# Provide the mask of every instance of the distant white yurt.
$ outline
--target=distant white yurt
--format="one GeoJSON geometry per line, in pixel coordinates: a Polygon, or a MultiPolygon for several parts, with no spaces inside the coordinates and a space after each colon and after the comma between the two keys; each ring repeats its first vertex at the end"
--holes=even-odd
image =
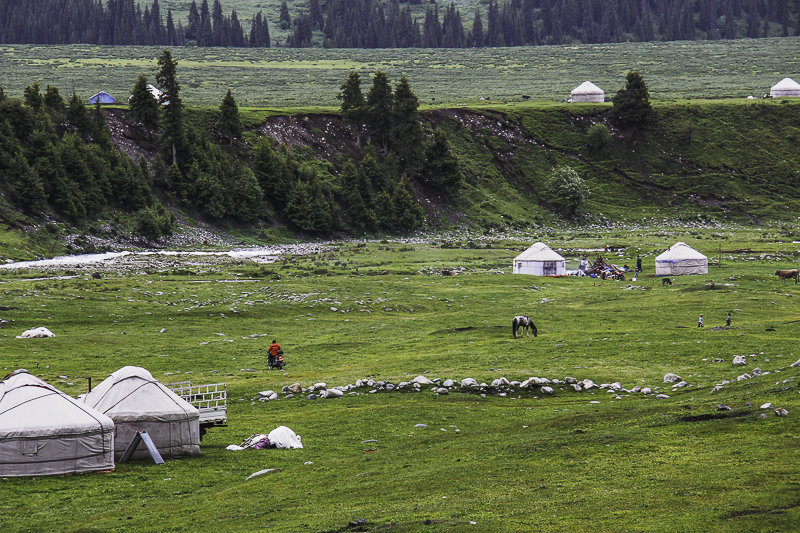
{"type": "Polygon", "coordinates": [[[774,98],[785,97],[800,97],[800,83],[795,82],[793,79],[787,77],[782,80],[773,86],[770,91],[770,96],[774,98]]]}
{"type": "Polygon", "coordinates": [[[81,403],[21,368],[0,381],[0,477],[10,477],[81,473],[114,469],[114,422],[108,417],[81,403]]]}
{"type": "MultiPolygon", "coordinates": [[[[118,460],[124,453],[137,431],[146,430],[162,456],[168,458],[200,455],[199,411],[158,381],[143,367],[126,366],[113,373],[105,380],[82,398],[84,403],[112,418],[116,426],[115,453],[118,460]]],[[[150,457],[144,445],[140,444],[132,458],[145,459],[150,457]]]]}
{"type": "Polygon", "coordinates": [[[542,276],[559,276],[566,275],[565,259],[545,244],[541,242],[537,242],[519,255],[513,261],[513,273],[518,274],[526,274],[542,276]]]}
{"type": "Polygon", "coordinates": [[[604,91],[590,81],[586,81],[571,91],[571,102],[575,103],[578,102],[588,102],[595,103],[604,101],[604,91]]]}
{"type": "Polygon", "coordinates": [[[655,258],[655,272],[657,276],[681,275],[694,274],[708,274],[708,260],[706,256],[682,242],[678,242],[661,254],[655,258]]]}

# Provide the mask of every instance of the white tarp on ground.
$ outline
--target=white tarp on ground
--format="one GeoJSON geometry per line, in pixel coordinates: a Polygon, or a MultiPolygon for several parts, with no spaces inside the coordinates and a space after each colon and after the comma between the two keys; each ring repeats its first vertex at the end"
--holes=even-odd
{"type": "Polygon", "coordinates": [[[798,83],[792,79],[787,77],[782,80],[773,86],[770,91],[770,96],[774,98],[785,97],[800,97],[800,83],[798,83]]]}
{"type": "Polygon", "coordinates": [[[587,102],[596,103],[604,101],[604,91],[596,85],[589,81],[586,81],[571,91],[571,102],[575,103],[578,102],[587,102]]]}
{"type": "Polygon", "coordinates": [[[708,270],[708,260],[706,256],[682,242],[678,242],[661,254],[655,258],[655,272],[657,276],[681,275],[694,274],[707,274],[708,270]]]}
{"type": "Polygon", "coordinates": [[[114,469],[114,423],[110,418],[81,403],[24,370],[17,370],[0,382],[0,477],[81,473],[114,469]]]}
{"type": "Polygon", "coordinates": [[[301,437],[288,427],[284,426],[279,426],[268,434],[269,439],[271,444],[277,448],[289,448],[294,449],[299,448],[303,448],[301,437]]]}
{"type": "MultiPolygon", "coordinates": [[[[199,410],[184,400],[155,379],[146,369],[140,367],[126,366],[113,373],[105,380],[81,399],[84,403],[112,418],[116,426],[116,437],[115,456],[120,458],[138,430],[146,430],[162,456],[168,458],[199,455],[199,410]]],[[[134,459],[146,459],[150,457],[144,445],[140,444],[133,456],[134,459]]]]}
{"type": "Polygon", "coordinates": [[[24,331],[21,335],[16,337],[20,339],[27,338],[47,338],[56,336],[48,328],[44,327],[37,327],[24,331]]]}
{"type": "Polygon", "coordinates": [[[513,261],[513,273],[518,274],[526,274],[542,276],[559,276],[566,275],[565,259],[545,244],[541,242],[537,242],[515,258],[513,261]]]}

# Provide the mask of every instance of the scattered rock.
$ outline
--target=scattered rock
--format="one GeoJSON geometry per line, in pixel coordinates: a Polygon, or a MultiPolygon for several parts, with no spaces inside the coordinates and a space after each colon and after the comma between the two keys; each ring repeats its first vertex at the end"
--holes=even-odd
{"type": "Polygon", "coordinates": [[[682,379],[679,375],[672,373],[668,373],[664,376],[663,381],[665,383],[673,383],[681,381],[682,379]]]}
{"type": "Polygon", "coordinates": [[[729,406],[724,404],[718,404],[716,408],[717,411],[730,411],[733,409],[729,406]]]}
{"type": "Polygon", "coordinates": [[[424,376],[420,375],[419,375],[413,379],[412,382],[421,385],[432,385],[433,381],[424,376]]]}
{"type": "Polygon", "coordinates": [[[762,409],[769,409],[773,408],[773,404],[770,402],[768,402],[763,404],[759,407],[762,409]]]}
{"type": "Polygon", "coordinates": [[[746,357],[742,355],[738,355],[733,358],[733,360],[732,364],[735,366],[740,366],[745,365],[747,364],[746,357]]]}
{"type": "Polygon", "coordinates": [[[466,378],[461,380],[461,386],[462,388],[466,388],[477,387],[478,385],[477,381],[473,378],[466,378]]]}
{"type": "Polygon", "coordinates": [[[670,398],[670,396],[665,394],[659,394],[655,396],[657,397],[655,398],[660,399],[665,399],[670,398]]]}
{"type": "Polygon", "coordinates": [[[414,428],[423,429],[427,428],[428,426],[425,424],[420,423],[415,425],[414,424],[414,428]]]}
{"type": "Polygon", "coordinates": [[[544,386],[541,388],[541,392],[544,394],[550,395],[554,394],[554,391],[552,387],[548,386],[544,386]]]}
{"type": "Polygon", "coordinates": [[[775,414],[778,416],[786,416],[790,413],[784,408],[778,408],[776,409],[775,410],[775,414]]]}

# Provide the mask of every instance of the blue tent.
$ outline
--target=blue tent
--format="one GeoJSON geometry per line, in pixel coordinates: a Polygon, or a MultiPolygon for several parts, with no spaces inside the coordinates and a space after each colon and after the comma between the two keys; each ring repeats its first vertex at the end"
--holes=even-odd
{"type": "Polygon", "coordinates": [[[101,104],[112,104],[117,102],[114,97],[105,92],[102,91],[90,97],[89,102],[91,104],[95,104],[99,102],[101,104]]]}

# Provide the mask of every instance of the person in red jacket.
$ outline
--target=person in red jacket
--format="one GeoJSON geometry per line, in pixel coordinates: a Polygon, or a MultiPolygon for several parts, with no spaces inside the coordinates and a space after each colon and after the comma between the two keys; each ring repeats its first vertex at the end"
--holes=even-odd
{"type": "Polygon", "coordinates": [[[282,349],[275,339],[274,339],[268,349],[268,367],[271,368],[275,365],[276,359],[279,353],[282,353],[282,349]]]}

